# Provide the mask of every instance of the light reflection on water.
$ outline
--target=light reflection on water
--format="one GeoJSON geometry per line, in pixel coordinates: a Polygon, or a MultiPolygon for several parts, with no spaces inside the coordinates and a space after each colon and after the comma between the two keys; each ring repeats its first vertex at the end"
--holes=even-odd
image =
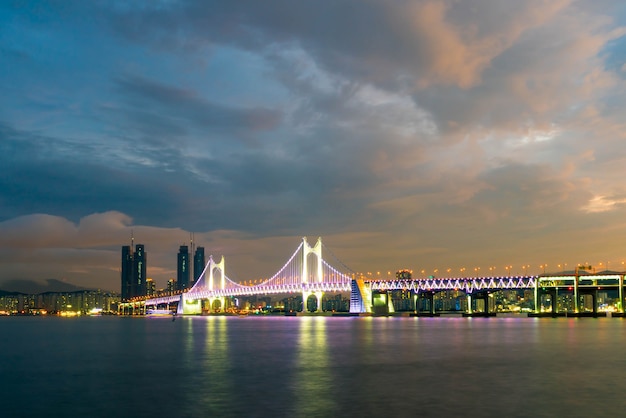
{"type": "Polygon", "coordinates": [[[221,417],[416,416],[480,415],[485,416],[623,416],[625,404],[623,400],[626,333],[624,319],[438,318],[226,317],[215,316],[168,319],[130,318],[0,318],[0,373],[0,392],[3,402],[3,416],[135,416],[142,417],[217,416],[221,417]]]}
{"type": "Polygon", "coordinates": [[[295,367],[294,388],[297,404],[295,408],[299,416],[312,416],[321,411],[333,411],[335,407],[332,392],[332,375],[329,371],[330,367],[328,354],[326,328],[326,317],[302,317],[298,322],[299,341],[297,348],[297,362],[295,367]]]}

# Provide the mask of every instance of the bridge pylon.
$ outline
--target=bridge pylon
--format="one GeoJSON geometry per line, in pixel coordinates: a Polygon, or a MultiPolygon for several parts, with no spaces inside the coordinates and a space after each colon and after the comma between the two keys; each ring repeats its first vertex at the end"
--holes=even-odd
{"type": "Polygon", "coordinates": [[[302,256],[302,264],[301,281],[303,285],[303,292],[302,296],[303,306],[303,312],[307,312],[307,301],[309,296],[314,295],[317,300],[317,308],[316,312],[322,312],[322,300],[323,292],[306,289],[306,284],[309,283],[309,278],[308,257],[310,253],[315,254],[317,266],[315,276],[313,280],[314,283],[319,283],[323,282],[323,274],[322,243],[321,237],[318,237],[316,244],[312,248],[308,243],[306,237],[303,237],[302,256]]]}
{"type": "Polygon", "coordinates": [[[209,287],[208,285],[209,290],[215,290],[214,277],[214,273],[215,269],[218,269],[220,273],[220,280],[219,289],[221,290],[225,289],[225,261],[224,256],[221,257],[221,261],[218,263],[216,263],[211,255],[209,258],[209,287]]]}
{"type": "MultiPolygon", "coordinates": [[[[219,286],[219,290],[223,290],[226,288],[225,273],[225,261],[224,256],[221,257],[221,261],[217,264],[213,259],[211,254],[209,261],[211,265],[209,271],[209,290],[215,290],[215,283],[214,272],[216,269],[219,270],[220,278],[219,286]]],[[[223,312],[225,308],[225,299],[222,295],[222,297],[214,297],[208,299],[209,307],[209,311],[212,311],[214,302],[217,300],[220,301],[220,306],[223,312]]]]}

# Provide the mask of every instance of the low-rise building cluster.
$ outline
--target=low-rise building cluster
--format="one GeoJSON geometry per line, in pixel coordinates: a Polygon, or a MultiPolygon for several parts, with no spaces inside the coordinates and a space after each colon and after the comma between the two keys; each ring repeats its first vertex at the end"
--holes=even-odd
{"type": "Polygon", "coordinates": [[[7,315],[31,315],[71,313],[82,314],[98,313],[100,314],[113,313],[117,312],[117,307],[120,301],[120,295],[116,293],[98,290],[80,290],[69,292],[47,292],[36,294],[28,294],[13,292],[6,292],[0,296],[0,314],[7,315]]]}

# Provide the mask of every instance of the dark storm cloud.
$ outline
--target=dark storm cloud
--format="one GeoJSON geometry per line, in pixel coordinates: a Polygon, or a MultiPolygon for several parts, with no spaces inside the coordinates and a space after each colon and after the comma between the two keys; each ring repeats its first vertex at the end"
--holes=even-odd
{"type": "Polygon", "coordinates": [[[111,165],[99,161],[95,148],[84,145],[85,151],[77,151],[81,146],[57,139],[18,131],[4,126],[0,134],[0,161],[3,168],[0,174],[0,197],[3,203],[0,219],[7,219],[22,213],[43,213],[62,214],[74,220],[98,211],[116,209],[139,214],[140,218],[147,223],[172,218],[186,192],[175,183],[176,176],[160,170],[139,165],[125,166],[118,161],[111,165]],[[81,157],[74,158],[74,152],[81,157]]]}
{"type": "MultiPolygon", "coordinates": [[[[279,233],[320,221],[331,213],[343,220],[354,208],[346,200],[332,192],[333,185],[352,184],[357,178],[363,188],[368,182],[367,171],[349,171],[351,179],[344,174],[346,161],[336,158],[332,154],[311,156],[302,159],[274,157],[270,154],[244,153],[208,160],[188,159],[188,163],[196,164],[194,171],[207,174],[213,181],[203,181],[185,170],[182,157],[173,150],[141,151],[142,157],[147,160],[166,161],[165,165],[150,166],[133,161],[113,161],[105,165],[86,152],[81,159],[67,159],[61,150],[71,149],[71,145],[60,140],[16,131],[4,126],[1,144],[4,169],[0,177],[0,196],[3,200],[2,219],[9,219],[21,213],[42,213],[61,214],[75,221],[88,214],[100,211],[117,210],[134,214],[135,221],[141,224],[180,225],[191,230],[229,229],[261,232],[269,230],[279,233]],[[324,165],[312,164],[312,160],[327,159],[324,165]],[[162,169],[172,166],[172,170],[162,169]]],[[[331,221],[329,227],[338,222],[331,221]]]]}
{"type": "MultiPolygon", "coordinates": [[[[346,1],[329,4],[306,2],[224,2],[173,2],[166,7],[116,11],[116,28],[138,42],[158,43],[163,39],[178,40],[204,40],[210,44],[233,44],[254,50],[264,50],[272,59],[280,55],[274,51],[301,47],[324,69],[352,80],[351,92],[357,79],[360,83],[372,83],[392,91],[412,90],[417,104],[433,114],[441,132],[456,132],[477,126],[522,130],[528,127],[544,127],[567,112],[572,94],[572,83],[560,85],[547,69],[568,62],[573,77],[582,74],[580,62],[572,61],[570,52],[559,43],[545,43],[542,39],[562,37],[561,24],[568,24],[567,15],[559,25],[544,25],[567,6],[568,2],[531,2],[508,7],[493,7],[490,2],[477,1],[461,3],[439,2],[404,2],[392,4],[346,1]],[[488,79],[490,83],[481,83],[482,78],[488,79]]],[[[289,85],[293,92],[306,99],[308,106],[332,113],[337,102],[330,96],[307,92],[300,83],[293,82],[300,68],[287,68],[280,79],[284,82],[291,78],[289,85]]],[[[592,43],[583,43],[582,39],[596,39],[598,47],[603,44],[602,36],[590,37],[582,33],[568,41],[579,44],[583,55],[592,43]]],[[[303,106],[296,115],[304,114],[307,108],[303,106]]]]}
{"type": "MultiPolygon", "coordinates": [[[[348,199],[339,192],[347,183],[356,188],[363,188],[371,178],[367,172],[356,167],[351,170],[345,170],[347,162],[332,155],[308,155],[304,158],[282,158],[260,153],[238,154],[229,158],[206,161],[198,161],[200,168],[208,171],[212,177],[222,179],[211,187],[212,193],[207,193],[205,204],[209,206],[209,215],[213,206],[217,206],[216,214],[228,212],[228,216],[221,216],[221,224],[223,228],[252,231],[263,234],[270,230],[277,234],[295,232],[299,229],[307,229],[314,226],[321,231],[339,227],[350,217],[354,218],[357,207],[363,202],[358,199],[348,199]],[[315,164],[314,161],[323,161],[325,163],[315,164]],[[360,179],[358,173],[363,174],[360,179]]],[[[202,209],[196,215],[201,219],[202,209]]]]}
{"type": "MultiPolygon", "coordinates": [[[[258,131],[270,130],[276,127],[281,118],[280,112],[265,108],[232,108],[207,102],[189,90],[173,87],[137,76],[117,78],[116,83],[121,93],[127,96],[132,104],[135,100],[144,110],[146,105],[153,110],[155,116],[165,117],[171,124],[175,119],[182,122],[178,132],[184,132],[183,124],[190,122],[203,129],[212,130],[224,130],[234,133],[247,130],[258,131]]],[[[132,115],[138,117],[140,123],[146,112],[132,115]]],[[[149,126],[153,120],[148,120],[149,126]]]]}
{"type": "Polygon", "coordinates": [[[296,44],[306,50],[328,69],[365,82],[373,82],[385,87],[401,86],[404,78],[416,83],[438,82],[466,87],[473,85],[480,79],[480,72],[488,67],[490,59],[509,47],[520,34],[547,21],[566,5],[567,1],[550,2],[537,0],[509,7],[493,7],[490,2],[477,1],[467,2],[420,1],[387,3],[376,1],[344,0],[330,3],[306,1],[300,2],[275,0],[266,2],[248,1],[186,1],[135,9],[115,10],[111,16],[112,24],[129,39],[172,48],[217,43],[234,44],[254,50],[277,44],[287,45],[296,44]]]}

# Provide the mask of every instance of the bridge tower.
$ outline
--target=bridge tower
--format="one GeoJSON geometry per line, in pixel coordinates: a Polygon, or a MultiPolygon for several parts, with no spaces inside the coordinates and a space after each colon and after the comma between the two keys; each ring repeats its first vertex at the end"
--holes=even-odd
{"type": "Polygon", "coordinates": [[[316,255],[317,267],[315,276],[313,282],[316,283],[323,283],[322,252],[322,240],[320,236],[315,244],[312,248],[308,243],[306,237],[303,237],[303,243],[302,252],[303,252],[301,280],[303,285],[303,312],[307,312],[307,301],[309,296],[314,295],[317,300],[317,312],[322,312],[322,300],[323,292],[307,289],[307,285],[309,282],[308,255],[312,253],[316,255]]]}
{"type": "Polygon", "coordinates": [[[220,276],[220,285],[219,289],[222,290],[225,288],[225,263],[224,256],[222,256],[220,263],[216,263],[213,259],[212,254],[209,258],[209,290],[215,290],[214,279],[214,270],[219,268],[220,276]]]}
{"type": "MultiPolygon", "coordinates": [[[[225,261],[224,256],[221,257],[221,261],[217,264],[213,259],[211,254],[209,261],[211,265],[209,271],[209,290],[218,290],[215,287],[215,280],[214,273],[216,269],[219,270],[220,281],[219,284],[219,290],[224,290],[226,286],[225,277],[225,261]]],[[[208,299],[209,307],[209,311],[211,311],[215,301],[220,301],[220,305],[223,312],[224,310],[226,301],[224,296],[220,297],[214,297],[208,299]]]]}
{"type": "MultiPolygon", "coordinates": [[[[205,284],[208,291],[221,290],[225,289],[226,285],[225,266],[225,261],[223,255],[220,262],[216,263],[211,254],[203,273],[196,283],[197,285],[201,280],[203,287],[205,284]],[[219,284],[216,284],[215,269],[219,270],[219,284]],[[207,281],[207,272],[208,274],[208,284],[207,281]]],[[[194,299],[188,298],[186,293],[182,293],[180,299],[177,312],[180,314],[202,314],[202,304],[201,299],[194,299]]],[[[223,297],[216,297],[208,298],[209,310],[211,310],[214,302],[219,300],[223,310],[225,307],[226,298],[222,296],[223,297]]]]}

